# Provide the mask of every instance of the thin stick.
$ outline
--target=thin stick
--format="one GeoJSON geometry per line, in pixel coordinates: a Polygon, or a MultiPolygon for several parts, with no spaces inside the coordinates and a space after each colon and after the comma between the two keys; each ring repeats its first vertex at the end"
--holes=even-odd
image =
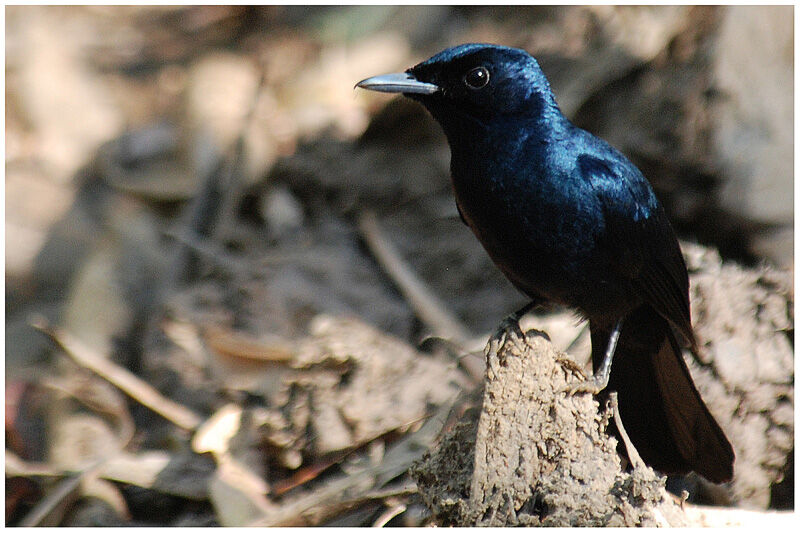
{"type": "Polygon", "coordinates": [[[403,484],[399,486],[376,490],[363,495],[363,500],[373,500],[384,499],[392,497],[405,496],[417,493],[418,491],[417,485],[412,481],[403,484]]]}
{"type": "Polygon", "coordinates": [[[61,480],[53,491],[35,505],[22,520],[19,525],[22,527],[53,526],[58,525],[48,523],[53,517],[54,513],[58,512],[59,505],[64,509],[69,503],[78,497],[77,491],[78,491],[81,483],[87,476],[96,471],[105,460],[105,458],[95,462],[76,474],[61,480]]]}
{"type": "Polygon", "coordinates": [[[646,466],[630,439],[623,425],[619,411],[618,400],[618,396],[616,391],[609,393],[609,398],[613,411],[615,423],[627,451],[630,460],[634,468],[645,468],[646,466]]]}
{"type": "Polygon", "coordinates": [[[189,409],[166,398],[154,388],[130,372],[98,354],[67,332],[59,328],[49,326],[43,319],[37,319],[31,325],[48,335],[79,365],[89,369],[99,375],[140,403],[151,409],[179,427],[191,431],[195,430],[202,421],[201,417],[189,409]]]}
{"type": "Polygon", "coordinates": [[[359,217],[358,226],[370,250],[383,268],[391,278],[417,315],[436,335],[453,341],[460,344],[466,342],[471,336],[468,330],[458,319],[448,312],[445,305],[428,289],[424,283],[401,257],[397,250],[381,231],[374,212],[367,212],[359,217]]]}
{"type": "Polygon", "coordinates": [[[405,512],[407,508],[405,504],[400,503],[386,510],[375,522],[372,527],[381,528],[383,527],[390,521],[395,517],[405,512]]]}

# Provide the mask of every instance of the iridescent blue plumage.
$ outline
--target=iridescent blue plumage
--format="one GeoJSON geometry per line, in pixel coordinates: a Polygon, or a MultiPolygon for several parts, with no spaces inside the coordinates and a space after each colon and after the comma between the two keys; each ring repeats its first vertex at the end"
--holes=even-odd
{"type": "MultiPolygon", "coordinates": [[[[623,421],[642,457],[652,466],[666,472],[696,471],[714,482],[732,478],[733,450],[695,389],[673,330],[693,345],[688,296],[688,277],[678,243],[661,205],[641,172],[622,154],[602,140],[573,125],[560,111],[548,82],[537,61],[523,50],[487,44],[469,44],[450,48],[405,71],[411,81],[402,92],[423,104],[443,128],[451,149],[451,173],[459,212],[502,272],[522,291],[537,302],[552,302],[573,308],[589,320],[592,337],[592,355],[596,373],[615,360],[605,390],[618,390],[623,421]]],[[[381,76],[359,84],[370,89],[381,85],[381,76]]]]}

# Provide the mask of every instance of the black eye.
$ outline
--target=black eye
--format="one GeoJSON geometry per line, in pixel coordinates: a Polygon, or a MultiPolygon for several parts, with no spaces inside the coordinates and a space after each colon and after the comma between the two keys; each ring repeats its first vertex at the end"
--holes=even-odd
{"type": "Polygon", "coordinates": [[[480,89],[486,86],[489,81],[489,71],[484,67],[476,67],[469,71],[464,77],[464,81],[467,86],[473,89],[480,89]]]}

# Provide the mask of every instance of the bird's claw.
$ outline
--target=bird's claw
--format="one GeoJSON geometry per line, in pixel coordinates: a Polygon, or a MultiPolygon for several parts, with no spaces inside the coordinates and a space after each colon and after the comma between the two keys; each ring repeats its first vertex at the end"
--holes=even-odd
{"type": "Polygon", "coordinates": [[[571,396],[578,393],[587,392],[596,395],[606,388],[608,384],[608,376],[596,375],[575,383],[570,383],[561,390],[571,396]]]}
{"type": "Polygon", "coordinates": [[[503,320],[489,339],[490,349],[496,353],[499,348],[509,341],[511,341],[515,344],[525,340],[526,336],[519,324],[519,320],[516,316],[512,314],[503,319],[503,320]]]}
{"type": "Polygon", "coordinates": [[[558,363],[560,363],[562,367],[571,372],[579,376],[584,381],[588,379],[586,374],[583,369],[583,367],[569,357],[565,356],[557,359],[558,363]]]}

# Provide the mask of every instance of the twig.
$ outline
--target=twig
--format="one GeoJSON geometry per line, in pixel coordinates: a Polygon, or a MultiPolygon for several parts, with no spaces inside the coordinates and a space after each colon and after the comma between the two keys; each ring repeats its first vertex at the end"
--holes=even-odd
{"type": "Polygon", "coordinates": [[[164,397],[154,388],[130,372],[98,354],[67,332],[58,328],[49,326],[42,318],[34,320],[31,325],[49,336],[79,365],[89,369],[108,381],[140,403],[146,406],[181,428],[192,431],[200,424],[201,418],[189,409],[164,397]]]}
{"type": "Polygon", "coordinates": [[[373,527],[380,528],[384,527],[385,525],[395,517],[405,512],[407,508],[405,504],[399,503],[388,509],[377,519],[373,525],[373,527]]]}
{"type": "Polygon", "coordinates": [[[214,153],[214,147],[198,145],[196,162],[201,178],[197,191],[181,213],[177,227],[171,234],[174,244],[170,262],[157,287],[152,311],[146,326],[145,345],[149,343],[158,331],[158,326],[165,313],[163,304],[177,287],[183,286],[192,280],[201,267],[210,259],[215,267],[223,267],[230,273],[239,274],[242,268],[233,261],[228,254],[221,252],[216,244],[206,244],[206,240],[219,241],[220,233],[231,225],[231,221],[235,216],[235,206],[241,192],[241,168],[243,164],[247,129],[252,123],[260,94],[265,82],[263,69],[251,100],[247,115],[243,119],[237,137],[224,156],[206,161],[199,154],[214,153]]]}
{"type": "Polygon", "coordinates": [[[229,232],[238,226],[236,222],[236,206],[240,198],[244,181],[242,177],[245,158],[246,144],[249,128],[253,123],[260,98],[266,82],[266,67],[261,64],[259,79],[250,100],[247,113],[244,117],[235,140],[229,151],[229,155],[225,158],[226,162],[223,169],[222,183],[225,193],[222,197],[221,205],[218,206],[218,218],[209,236],[219,241],[220,237],[225,238],[229,232]]]}
{"type": "Polygon", "coordinates": [[[612,406],[615,423],[627,451],[628,456],[634,468],[645,468],[646,466],[630,439],[623,425],[619,410],[618,401],[618,396],[616,391],[609,393],[609,400],[612,406]]]}
{"type": "Polygon", "coordinates": [[[363,500],[380,500],[392,497],[405,496],[417,493],[418,491],[417,485],[412,480],[401,485],[373,491],[363,495],[363,500]]]}
{"type": "Polygon", "coordinates": [[[460,344],[465,343],[471,336],[466,327],[455,317],[447,311],[446,307],[425,285],[402,258],[390,241],[385,236],[380,229],[374,212],[366,212],[359,217],[358,224],[359,229],[373,255],[394,282],[420,319],[438,336],[449,339],[460,344]]]}
{"type": "Polygon", "coordinates": [[[688,499],[690,494],[687,490],[684,489],[681,491],[679,505],[681,509],[681,510],[685,510],[685,505],[688,499]]]}
{"type": "MultiPolygon", "coordinates": [[[[167,452],[153,450],[141,452],[135,455],[129,453],[112,450],[94,464],[98,468],[96,473],[98,477],[111,481],[147,488],[152,488],[158,476],[166,467],[172,457],[167,452]]],[[[43,478],[62,478],[76,475],[74,471],[44,463],[25,461],[6,449],[5,466],[7,477],[43,478]]]]}
{"type": "Polygon", "coordinates": [[[63,471],[45,463],[31,462],[25,461],[8,449],[5,449],[5,473],[7,478],[14,477],[59,477],[64,475],[63,471]]]}
{"type": "MultiPolygon", "coordinates": [[[[436,415],[424,415],[414,420],[403,423],[366,437],[356,445],[341,451],[327,460],[321,461],[299,470],[295,474],[288,478],[273,484],[270,495],[274,497],[280,496],[293,489],[314,479],[330,467],[340,463],[352,454],[362,450],[368,445],[375,442],[393,432],[401,428],[410,426],[422,421],[425,421],[436,415]]],[[[391,489],[391,491],[377,491],[363,497],[359,497],[359,501],[363,499],[379,499],[399,494],[397,490],[408,491],[408,486],[400,489],[391,489]]],[[[413,484],[412,491],[416,492],[416,486],[413,484]]]]}
{"type": "Polygon", "coordinates": [[[79,489],[82,481],[90,474],[96,471],[106,459],[101,459],[78,473],[59,482],[55,489],[36,505],[22,520],[18,526],[23,527],[50,526],[56,526],[58,520],[53,520],[53,516],[59,509],[60,505],[63,511],[72,499],[78,496],[77,492],[79,489]]]}
{"type": "Polygon", "coordinates": [[[314,479],[327,469],[341,461],[342,457],[335,457],[334,459],[318,462],[298,470],[295,474],[288,478],[273,484],[270,491],[270,495],[274,497],[278,497],[293,489],[302,485],[314,479]]]}

